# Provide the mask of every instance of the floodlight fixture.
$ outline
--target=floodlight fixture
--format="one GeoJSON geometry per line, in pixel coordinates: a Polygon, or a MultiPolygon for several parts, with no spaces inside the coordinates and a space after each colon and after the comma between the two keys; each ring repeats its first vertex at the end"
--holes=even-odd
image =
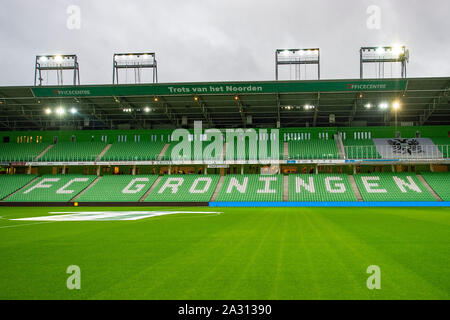
{"type": "MultiPolygon", "coordinates": [[[[365,47],[360,47],[360,78],[363,79],[364,75],[364,66],[367,64],[375,64],[377,68],[376,72],[377,78],[385,78],[385,65],[390,64],[401,63],[401,68],[400,77],[405,79],[406,75],[406,66],[409,61],[409,52],[404,45],[395,44],[391,46],[365,47]]],[[[391,77],[395,77],[392,73],[391,71],[391,77]]]]}
{"type": "MultiPolygon", "coordinates": [[[[317,79],[320,79],[320,48],[306,48],[304,49],[276,49],[275,54],[275,79],[279,81],[279,70],[281,66],[295,66],[296,70],[296,78],[300,79],[301,77],[300,66],[305,65],[305,69],[307,65],[317,65],[317,79]]],[[[305,79],[307,75],[305,70],[305,79]]]]}
{"type": "Polygon", "coordinates": [[[35,74],[34,85],[42,86],[44,80],[43,73],[46,72],[48,83],[48,71],[56,71],[57,79],[57,85],[64,85],[63,76],[63,71],[73,71],[73,85],[80,85],[79,65],[77,56],[73,54],[69,55],[56,54],[52,55],[40,55],[36,56],[35,63],[35,74]]]}
{"type": "Polygon", "coordinates": [[[143,69],[152,69],[152,80],[154,84],[158,82],[157,72],[157,68],[156,53],[145,52],[143,53],[115,53],[113,56],[113,84],[119,84],[119,70],[124,69],[127,71],[131,68],[134,72],[134,77],[135,83],[141,83],[141,74],[143,69]]]}
{"type": "Polygon", "coordinates": [[[79,111],[75,108],[71,108],[70,111],[71,114],[75,114],[79,111]]]}

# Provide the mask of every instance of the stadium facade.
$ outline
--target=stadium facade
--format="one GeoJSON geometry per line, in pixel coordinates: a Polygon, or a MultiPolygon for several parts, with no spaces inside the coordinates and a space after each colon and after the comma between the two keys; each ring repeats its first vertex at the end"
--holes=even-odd
{"type": "Polygon", "coordinates": [[[401,79],[235,82],[39,87],[0,87],[0,105],[2,109],[0,138],[2,142],[0,158],[2,186],[1,205],[57,204],[102,205],[106,203],[149,205],[189,204],[194,205],[314,205],[321,204],[358,205],[417,203],[432,205],[446,205],[450,201],[449,184],[450,111],[448,98],[450,78],[409,78],[401,79]]]}

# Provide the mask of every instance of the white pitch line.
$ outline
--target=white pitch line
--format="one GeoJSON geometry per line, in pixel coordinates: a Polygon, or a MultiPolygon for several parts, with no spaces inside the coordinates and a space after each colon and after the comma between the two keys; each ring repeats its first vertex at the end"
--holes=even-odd
{"type": "Polygon", "coordinates": [[[45,222],[40,222],[28,224],[13,225],[9,226],[0,226],[0,229],[6,228],[10,228],[26,226],[41,224],[52,223],[57,222],[55,221],[49,221],[45,222]]]}

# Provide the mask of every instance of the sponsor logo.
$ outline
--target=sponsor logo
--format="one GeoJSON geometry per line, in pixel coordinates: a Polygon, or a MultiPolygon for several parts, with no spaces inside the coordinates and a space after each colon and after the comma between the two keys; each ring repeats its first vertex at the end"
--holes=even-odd
{"type": "Polygon", "coordinates": [[[387,84],[347,84],[346,88],[348,89],[346,90],[372,90],[387,89],[387,84]]]}
{"type": "Polygon", "coordinates": [[[30,218],[10,219],[16,221],[49,221],[53,222],[74,221],[131,221],[167,215],[184,214],[193,214],[216,215],[223,213],[221,212],[188,211],[91,211],[87,212],[49,212],[50,216],[34,217],[30,218]]]}
{"type": "Polygon", "coordinates": [[[61,96],[80,96],[91,95],[91,91],[89,90],[55,90],[52,92],[56,95],[61,96]]]}

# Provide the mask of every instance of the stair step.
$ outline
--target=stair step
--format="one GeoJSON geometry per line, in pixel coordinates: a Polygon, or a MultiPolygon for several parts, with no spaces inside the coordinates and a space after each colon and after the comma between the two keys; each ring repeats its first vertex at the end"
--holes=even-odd
{"type": "Polygon", "coordinates": [[[347,159],[347,158],[344,145],[340,134],[335,134],[337,135],[334,135],[335,140],[337,145],[339,157],[342,159],[347,159]]]}
{"type": "Polygon", "coordinates": [[[213,202],[215,202],[218,196],[224,182],[225,178],[225,176],[221,176],[219,180],[218,184],[210,201],[213,202]]]}
{"type": "Polygon", "coordinates": [[[422,175],[418,174],[417,175],[418,178],[428,191],[434,196],[436,200],[441,202],[443,201],[441,197],[435,192],[423,177],[422,175]]]}
{"type": "Polygon", "coordinates": [[[289,146],[288,142],[284,142],[283,145],[283,160],[288,160],[289,158],[289,146]]]}
{"type": "Polygon", "coordinates": [[[171,144],[165,144],[163,148],[157,158],[158,161],[161,161],[162,158],[165,154],[170,145],[171,144]]]}
{"type": "Polygon", "coordinates": [[[288,202],[289,200],[289,176],[285,175],[284,177],[283,175],[283,200],[284,202],[288,202]]]}
{"type": "Polygon", "coordinates": [[[112,146],[112,144],[108,144],[98,156],[95,161],[100,161],[102,158],[106,153],[112,146]]]}
{"type": "Polygon", "coordinates": [[[68,202],[76,202],[76,200],[80,197],[87,191],[95,185],[100,180],[101,176],[97,176],[95,180],[83,190],[68,202]]]}
{"type": "Polygon", "coordinates": [[[141,198],[139,201],[140,202],[144,202],[145,200],[152,191],[157,187],[159,183],[162,179],[164,177],[160,176],[155,180],[155,181],[151,187],[149,189],[141,198]]]}
{"type": "Polygon", "coordinates": [[[349,178],[352,188],[356,196],[356,197],[359,202],[363,202],[363,199],[361,194],[357,186],[355,179],[353,175],[350,175],[349,178]]]}
{"type": "Polygon", "coordinates": [[[41,152],[33,161],[37,161],[46,154],[49,150],[55,146],[56,145],[52,144],[50,145],[41,152]]]}

